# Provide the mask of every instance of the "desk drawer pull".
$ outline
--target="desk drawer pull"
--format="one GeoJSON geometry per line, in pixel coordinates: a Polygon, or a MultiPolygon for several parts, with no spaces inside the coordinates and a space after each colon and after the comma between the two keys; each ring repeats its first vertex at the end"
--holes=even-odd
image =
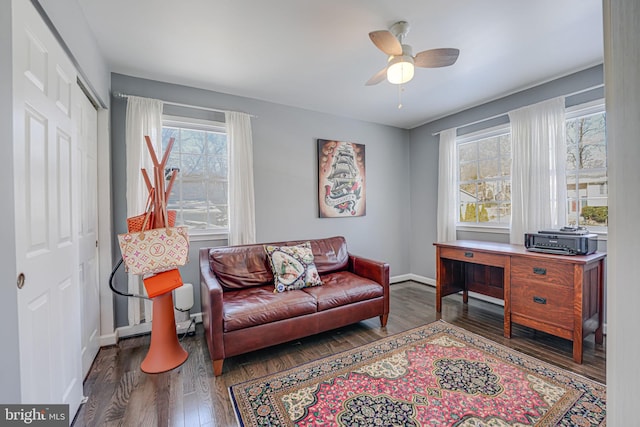
{"type": "Polygon", "coordinates": [[[542,304],[546,304],[547,301],[546,298],[535,296],[533,298],[533,302],[535,303],[542,304]]]}
{"type": "Polygon", "coordinates": [[[468,258],[473,258],[474,255],[473,252],[466,252],[465,251],[464,256],[468,258]]]}
{"type": "Polygon", "coordinates": [[[546,275],[546,268],[534,267],[533,268],[533,273],[539,275],[546,275]]]}

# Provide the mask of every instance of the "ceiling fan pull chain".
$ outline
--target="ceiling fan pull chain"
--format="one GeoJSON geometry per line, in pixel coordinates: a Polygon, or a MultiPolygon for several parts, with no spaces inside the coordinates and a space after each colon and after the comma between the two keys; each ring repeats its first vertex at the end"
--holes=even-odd
{"type": "Polygon", "coordinates": [[[399,86],[398,84],[398,109],[402,109],[403,105],[402,104],[402,93],[404,90],[404,85],[400,84],[399,86]]]}

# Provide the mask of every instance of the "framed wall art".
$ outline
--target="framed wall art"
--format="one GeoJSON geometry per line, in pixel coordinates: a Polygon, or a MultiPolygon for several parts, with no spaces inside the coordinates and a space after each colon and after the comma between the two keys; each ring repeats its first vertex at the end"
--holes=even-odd
{"type": "Polygon", "coordinates": [[[319,217],[324,218],[349,217],[363,216],[366,214],[365,145],[332,140],[318,139],[318,187],[319,217]]]}

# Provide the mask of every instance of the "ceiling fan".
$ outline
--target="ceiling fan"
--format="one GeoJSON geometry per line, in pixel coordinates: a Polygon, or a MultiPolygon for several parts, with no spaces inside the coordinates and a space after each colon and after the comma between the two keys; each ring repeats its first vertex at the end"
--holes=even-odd
{"type": "Polygon", "coordinates": [[[459,49],[449,48],[430,49],[420,52],[413,56],[412,47],[403,43],[405,37],[411,28],[406,21],[399,21],[392,25],[389,30],[381,30],[370,32],[369,36],[373,43],[377,47],[388,56],[387,65],[366,82],[367,86],[378,84],[386,78],[391,84],[403,84],[411,80],[414,75],[414,67],[433,68],[449,66],[455,63],[459,55],[459,49]]]}

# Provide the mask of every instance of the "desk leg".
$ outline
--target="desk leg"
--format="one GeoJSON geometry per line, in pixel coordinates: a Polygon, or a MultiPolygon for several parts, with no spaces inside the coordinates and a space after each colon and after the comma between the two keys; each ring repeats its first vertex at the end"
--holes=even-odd
{"type": "Polygon", "coordinates": [[[442,308],[442,291],[443,269],[442,260],[440,256],[440,247],[436,247],[436,307],[436,312],[441,314],[442,308]]]}
{"type": "Polygon", "coordinates": [[[603,336],[603,304],[604,292],[603,288],[604,282],[604,259],[601,259],[598,265],[599,272],[598,273],[598,326],[595,332],[595,343],[601,345],[602,345],[604,341],[603,336]]]}
{"type": "Polygon", "coordinates": [[[573,311],[574,319],[573,342],[573,358],[576,363],[582,363],[583,338],[584,338],[583,329],[583,298],[584,270],[584,266],[575,264],[574,267],[574,284],[574,296],[573,311]]]}
{"type": "Polygon", "coordinates": [[[576,363],[581,364],[582,364],[583,358],[583,338],[582,333],[574,333],[573,350],[573,358],[576,363]]]}
{"type": "Polygon", "coordinates": [[[503,290],[504,312],[504,329],[503,333],[505,338],[511,338],[511,330],[512,322],[511,324],[510,297],[510,277],[511,279],[510,266],[511,258],[507,257],[503,270],[503,290]]]}

